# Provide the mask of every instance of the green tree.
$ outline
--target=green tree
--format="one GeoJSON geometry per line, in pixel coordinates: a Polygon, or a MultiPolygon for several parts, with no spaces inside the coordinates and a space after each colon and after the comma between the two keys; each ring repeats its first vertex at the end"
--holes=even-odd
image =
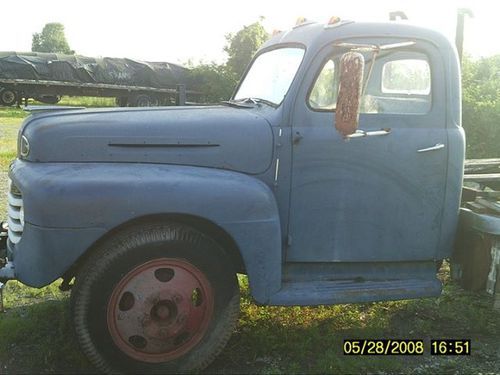
{"type": "Polygon", "coordinates": [[[500,54],[486,58],[482,58],[478,60],[473,60],[469,57],[465,57],[463,61],[462,72],[463,100],[462,120],[467,139],[467,158],[500,158],[500,54]]]}
{"type": "Polygon", "coordinates": [[[42,30],[41,33],[34,33],[32,40],[32,52],[50,52],[55,53],[74,54],[75,52],[71,50],[65,36],[64,30],[64,26],[60,23],[47,23],[42,30]]]}
{"type": "Polygon", "coordinates": [[[214,103],[229,99],[233,92],[246,67],[259,47],[266,41],[269,36],[261,24],[262,19],[242,29],[235,33],[230,33],[226,35],[227,42],[223,50],[227,53],[228,58],[225,64],[219,64],[214,62],[193,64],[191,61],[187,65],[191,67],[191,87],[205,93],[205,101],[214,103]]]}
{"type": "Polygon", "coordinates": [[[232,73],[228,71],[226,64],[218,64],[213,62],[211,63],[202,63],[197,65],[191,66],[191,86],[204,94],[203,101],[210,103],[217,103],[229,99],[237,83],[237,81],[232,73]]]}
{"type": "Polygon", "coordinates": [[[248,26],[244,26],[242,29],[235,33],[226,34],[227,43],[223,50],[228,54],[227,67],[233,74],[239,78],[243,73],[246,67],[259,47],[269,38],[269,35],[261,24],[262,18],[260,20],[248,26]]]}

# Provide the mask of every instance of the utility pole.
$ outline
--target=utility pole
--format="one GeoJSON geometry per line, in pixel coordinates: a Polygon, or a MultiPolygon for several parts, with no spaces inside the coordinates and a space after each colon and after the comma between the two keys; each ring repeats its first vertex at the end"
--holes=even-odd
{"type": "Polygon", "coordinates": [[[462,62],[463,49],[464,37],[464,20],[466,15],[470,17],[474,17],[473,13],[470,9],[466,8],[458,8],[457,13],[456,37],[455,41],[458,54],[460,63],[462,62]]]}

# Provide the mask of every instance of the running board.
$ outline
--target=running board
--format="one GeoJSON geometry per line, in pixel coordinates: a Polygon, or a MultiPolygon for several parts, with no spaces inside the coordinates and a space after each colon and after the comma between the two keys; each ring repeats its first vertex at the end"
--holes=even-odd
{"type": "Polygon", "coordinates": [[[440,295],[442,288],[442,284],[437,278],[429,280],[416,279],[371,281],[363,281],[359,282],[351,280],[331,281],[289,282],[283,284],[282,289],[270,297],[269,305],[299,305],[303,306],[314,305],[328,305],[348,303],[368,302],[392,300],[411,299],[423,297],[431,297],[440,295]]]}

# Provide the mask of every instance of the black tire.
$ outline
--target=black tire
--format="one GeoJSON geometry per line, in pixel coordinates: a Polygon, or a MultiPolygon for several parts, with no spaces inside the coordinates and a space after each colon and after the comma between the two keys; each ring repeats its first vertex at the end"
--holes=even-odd
{"type": "Polygon", "coordinates": [[[159,97],[155,96],[150,96],[150,106],[154,107],[156,106],[160,106],[160,104],[161,102],[159,97]]]}
{"type": "Polygon", "coordinates": [[[12,90],[8,89],[5,88],[0,91],[0,105],[5,106],[11,106],[15,104],[16,104],[18,97],[17,92],[12,90]]]}
{"type": "MultiPolygon", "coordinates": [[[[92,363],[102,372],[147,373],[174,373],[198,371],[208,366],[223,349],[230,337],[238,320],[239,308],[239,288],[234,268],[217,243],[196,230],[176,224],[150,224],[139,226],[118,234],[98,246],[84,262],[77,275],[71,298],[72,317],[77,338],[83,351],[92,363]],[[202,306],[203,312],[212,310],[198,341],[193,341],[198,333],[182,333],[175,337],[169,336],[167,341],[150,335],[145,320],[136,319],[135,309],[148,318],[148,323],[158,318],[154,312],[164,296],[172,291],[162,285],[173,285],[192,284],[181,277],[183,269],[172,266],[172,274],[179,274],[177,281],[174,276],[160,280],[165,283],[160,286],[163,297],[157,297],[153,292],[157,286],[145,288],[146,294],[137,293],[127,307],[122,307],[126,302],[125,294],[134,295],[134,286],[145,285],[133,280],[150,278],[156,284],[157,273],[165,267],[153,270],[147,267],[156,262],[166,262],[183,264],[191,270],[199,271],[198,277],[207,281],[202,288],[203,292],[198,288],[192,291],[200,293],[202,301],[198,304],[192,297],[181,302],[160,319],[176,317],[180,307],[189,305],[189,311],[197,311],[197,306],[202,306]],[[153,363],[148,352],[150,346],[171,345],[168,354],[174,356],[168,360],[153,363]],[[123,337],[129,328],[128,324],[135,329],[140,326],[144,328],[141,334],[130,336],[127,345],[123,337]],[[116,335],[112,334],[114,327],[120,325],[127,328],[116,335]],[[120,285],[130,286],[132,292],[122,292],[120,285]],[[175,349],[178,344],[182,354],[176,357],[175,349]],[[156,304],[149,311],[147,301],[156,304]],[[207,285],[212,293],[205,293],[203,288],[207,285]],[[138,347],[137,336],[142,342],[138,347]],[[118,289],[122,294],[115,294],[118,289]],[[188,352],[182,352],[187,347],[188,352]]],[[[180,317],[173,322],[168,324],[178,324],[180,317]]],[[[193,324],[185,323],[189,330],[193,324]]],[[[159,355],[168,355],[166,350],[159,355]]],[[[190,317],[181,321],[192,321],[190,317]]]]}
{"type": "Polygon", "coordinates": [[[462,275],[461,284],[464,289],[477,292],[477,291],[484,290],[488,279],[488,274],[491,267],[491,236],[485,234],[474,232],[468,232],[467,235],[466,242],[469,246],[464,253],[463,259],[461,263],[462,275]]]}
{"type": "Polygon", "coordinates": [[[41,96],[35,97],[34,99],[40,102],[47,104],[57,104],[61,100],[61,96],[55,95],[43,95],[41,96]]]}
{"type": "Polygon", "coordinates": [[[151,106],[151,97],[145,94],[140,94],[135,97],[132,102],[134,107],[147,107],[151,106]]]}

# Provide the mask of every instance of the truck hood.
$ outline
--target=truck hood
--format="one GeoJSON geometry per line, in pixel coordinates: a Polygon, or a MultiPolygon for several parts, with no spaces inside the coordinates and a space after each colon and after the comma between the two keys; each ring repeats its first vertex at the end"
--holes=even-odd
{"type": "Polygon", "coordinates": [[[221,168],[252,174],[262,173],[271,165],[273,150],[273,134],[269,123],[254,110],[221,106],[204,107],[177,107],[138,109],[106,109],[57,112],[36,114],[27,119],[21,131],[29,143],[29,154],[24,159],[35,162],[121,162],[174,164],[221,168]]]}

